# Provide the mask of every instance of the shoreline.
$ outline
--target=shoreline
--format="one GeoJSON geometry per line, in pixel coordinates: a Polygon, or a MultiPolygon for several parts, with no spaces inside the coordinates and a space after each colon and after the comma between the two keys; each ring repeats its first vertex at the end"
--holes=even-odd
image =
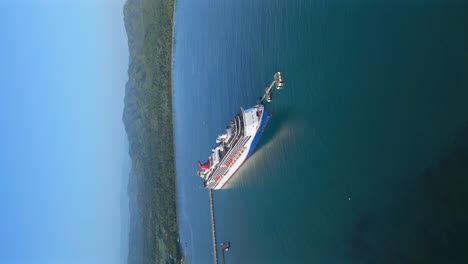
{"type": "Polygon", "coordinates": [[[124,20],[127,33],[130,59],[124,104],[123,120],[129,143],[129,152],[132,162],[131,189],[128,188],[128,195],[132,202],[130,209],[133,222],[129,234],[129,249],[128,264],[172,262],[181,263],[181,246],[179,240],[179,232],[177,206],[177,193],[175,165],[175,137],[173,97],[173,58],[175,38],[175,28],[176,0],[127,0],[124,6],[124,20]]]}
{"type": "Polygon", "coordinates": [[[175,261],[180,261],[181,264],[185,264],[186,262],[185,256],[186,252],[183,251],[183,247],[180,240],[179,225],[179,221],[177,193],[177,162],[175,157],[176,155],[176,146],[175,123],[175,115],[174,88],[174,60],[175,38],[175,34],[176,12],[177,0],[173,0],[172,26],[171,51],[171,90],[172,112],[171,114],[172,118],[172,128],[173,140],[174,162],[174,176],[175,198],[176,206],[175,211],[177,226],[178,247],[178,251],[180,259],[175,261]]]}

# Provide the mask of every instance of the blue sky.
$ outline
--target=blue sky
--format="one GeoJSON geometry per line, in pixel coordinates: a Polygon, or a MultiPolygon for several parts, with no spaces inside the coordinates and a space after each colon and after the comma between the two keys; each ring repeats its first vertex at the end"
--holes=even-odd
{"type": "Polygon", "coordinates": [[[127,42],[123,22],[123,0],[29,0],[0,0],[0,88],[0,264],[43,263],[98,263],[120,263],[120,198],[126,137],[121,119],[123,107],[124,87],[127,79],[128,55],[127,42]]]}

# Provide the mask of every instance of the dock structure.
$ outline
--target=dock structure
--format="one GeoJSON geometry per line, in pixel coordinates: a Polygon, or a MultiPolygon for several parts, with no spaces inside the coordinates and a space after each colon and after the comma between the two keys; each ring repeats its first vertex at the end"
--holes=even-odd
{"type": "Polygon", "coordinates": [[[275,86],[277,90],[283,89],[284,85],[282,74],[281,72],[278,72],[274,74],[274,79],[270,85],[265,88],[265,92],[263,96],[259,98],[258,104],[263,104],[265,101],[269,103],[270,102],[272,102],[272,95],[273,89],[275,86]]]}
{"type": "Polygon", "coordinates": [[[222,257],[222,264],[225,264],[225,252],[229,251],[230,247],[230,242],[224,242],[220,243],[221,247],[222,257]]]}
{"type": "Polygon", "coordinates": [[[218,264],[217,248],[216,233],[215,221],[214,208],[213,196],[212,189],[209,189],[210,207],[211,216],[212,224],[212,234],[213,246],[213,250],[214,264],[218,264]]]}

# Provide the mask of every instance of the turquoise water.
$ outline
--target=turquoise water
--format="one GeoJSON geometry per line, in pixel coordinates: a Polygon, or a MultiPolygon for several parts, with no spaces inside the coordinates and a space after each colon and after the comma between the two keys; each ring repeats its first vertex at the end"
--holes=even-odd
{"type": "Polygon", "coordinates": [[[461,1],[254,1],[182,1],[177,2],[174,62],[174,90],[178,207],[181,243],[190,263],[213,263],[208,195],[196,173],[198,160],[205,161],[215,143],[215,139],[239,108],[252,106],[278,69],[284,73],[286,89],[276,92],[268,109],[273,115],[258,149],[223,190],[214,192],[218,241],[231,241],[232,250],[226,254],[226,263],[465,263],[463,242],[468,235],[466,201],[463,192],[468,174],[467,132],[468,110],[468,4],[461,1]]]}

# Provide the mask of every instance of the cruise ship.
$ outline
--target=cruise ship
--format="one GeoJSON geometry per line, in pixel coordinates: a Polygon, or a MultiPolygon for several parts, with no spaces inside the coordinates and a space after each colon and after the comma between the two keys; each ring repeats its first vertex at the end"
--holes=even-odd
{"type": "Polygon", "coordinates": [[[269,86],[265,88],[265,93],[253,107],[246,109],[241,108],[237,115],[232,119],[222,134],[217,137],[216,142],[216,147],[212,149],[212,152],[205,164],[198,161],[199,167],[197,174],[203,179],[205,187],[211,189],[222,189],[225,185],[248,158],[252,155],[262,136],[271,116],[265,109],[264,102],[272,102],[272,96],[273,88],[280,89],[284,87],[283,79],[281,72],[275,73],[273,82],[269,86]]]}

